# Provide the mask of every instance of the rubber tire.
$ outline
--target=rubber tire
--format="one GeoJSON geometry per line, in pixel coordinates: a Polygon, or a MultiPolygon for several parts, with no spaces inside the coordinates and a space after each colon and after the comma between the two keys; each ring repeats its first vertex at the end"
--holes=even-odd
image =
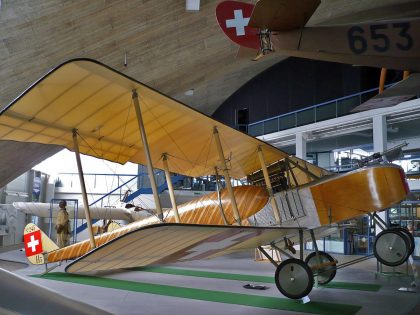
{"type": "Polygon", "coordinates": [[[413,234],[409,232],[406,228],[398,227],[394,228],[391,229],[402,233],[403,235],[407,236],[409,243],[410,247],[409,256],[414,252],[415,246],[415,242],[413,234]]]}
{"type": "MultiPolygon", "coordinates": [[[[321,285],[325,285],[331,281],[333,280],[336,275],[336,268],[335,270],[336,263],[335,259],[330,255],[327,253],[322,251],[318,251],[318,252],[321,257],[321,263],[323,262],[322,259],[324,257],[329,261],[334,263],[330,271],[325,271],[320,274],[323,275],[328,275],[325,280],[321,279],[318,275],[318,284],[321,285]]],[[[312,252],[305,258],[305,262],[311,269],[312,271],[311,265],[311,261],[312,259],[314,264],[318,263],[317,262],[316,259],[316,252],[312,252]]],[[[331,266],[326,266],[328,267],[323,267],[319,269],[323,270],[321,269],[327,269],[331,266]]]]}
{"type": "Polygon", "coordinates": [[[277,268],[275,274],[275,282],[278,289],[283,295],[291,299],[300,299],[308,295],[311,291],[313,287],[313,274],[311,270],[308,266],[304,261],[298,259],[292,258],[293,259],[288,259],[282,262],[277,268]],[[282,272],[287,268],[291,268],[292,267],[298,267],[303,273],[303,275],[306,279],[307,283],[301,291],[292,293],[287,291],[287,289],[281,284],[280,277],[282,272]]]}
{"type": "Polygon", "coordinates": [[[383,231],[377,235],[374,244],[374,248],[373,248],[376,259],[380,262],[385,265],[395,267],[393,266],[398,266],[402,264],[407,260],[409,256],[410,246],[409,241],[407,236],[400,232],[392,229],[388,229],[383,231]],[[379,254],[377,249],[378,245],[378,241],[382,238],[387,236],[387,234],[394,234],[399,237],[402,241],[406,249],[405,254],[404,252],[401,256],[402,258],[393,262],[388,261],[381,257],[379,254]]]}

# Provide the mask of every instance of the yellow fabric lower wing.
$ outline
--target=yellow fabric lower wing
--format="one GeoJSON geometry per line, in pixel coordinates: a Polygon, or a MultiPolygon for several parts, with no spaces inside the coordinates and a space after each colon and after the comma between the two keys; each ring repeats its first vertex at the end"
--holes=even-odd
{"type": "Polygon", "coordinates": [[[234,252],[258,247],[269,243],[297,230],[296,228],[250,227],[234,226],[218,226],[183,224],[160,224],[143,227],[115,239],[93,250],[67,266],[66,272],[73,273],[85,273],[123,268],[137,267],[155,264],[171,263],[212,258],[234,252]]]}

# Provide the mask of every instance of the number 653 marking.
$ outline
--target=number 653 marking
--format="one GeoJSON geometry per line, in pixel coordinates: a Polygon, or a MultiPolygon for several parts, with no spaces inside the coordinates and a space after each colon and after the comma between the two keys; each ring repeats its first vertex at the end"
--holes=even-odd
{"type": "MultiPolygon", "coordinates": [[[[410,50],[413,46],[413,39],[408,32],[411,26],[409,22],[401,22],[399,23],[370,25],[370,38],[376,42],[372,46],[373,49],[378,52],[385,52],[389,50],[391,45],[391,39],[386,34],[386,30],[389,28],[399,29],[398,37],[399,37],[396,41],[395,46],[400,50],[410,50]]],[[[350,50],[356,54],[363,54],[368,48],[368,43],[365,37],[367,35],[362,27],[358,26],[354,26],[349,29],[347,33],[350,50]]]]}

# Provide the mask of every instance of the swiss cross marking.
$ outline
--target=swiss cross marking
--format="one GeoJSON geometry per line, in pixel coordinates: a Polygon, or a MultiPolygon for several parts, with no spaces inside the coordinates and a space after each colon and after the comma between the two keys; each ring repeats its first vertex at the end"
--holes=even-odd
{"type": "Polygon", "coordinates": [[[33,234],[32,236],[31,234],[30,238],[30,242],[28,244],[28,249],[30,246],[32,253],[35,252],[36,252],[36,246],[39,245],[39,240],[36,240],[33,234]]]}
{"type": "Polygon", "coordinates": [[[237,37],[238,36],[244,36],[245,34],[245,26],[247,26],[249,22],[250,18],[244,18],[243,15],[242,10],[234,10],[234,19],[232,19],[226,20],[226,28],[235,28],[237,37]]]}
{"type": "Polygon", "coordinates": [[[43,250],[41,240],[41,232],[42,231],[38,230],[31,233],[24,235],[24,239],[26,256],[31,256],[36,255],[42,253],[43,250]]]}

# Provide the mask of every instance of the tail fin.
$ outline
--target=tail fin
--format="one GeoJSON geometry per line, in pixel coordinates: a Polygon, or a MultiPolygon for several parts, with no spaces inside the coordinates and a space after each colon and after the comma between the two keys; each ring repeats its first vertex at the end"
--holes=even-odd
{"type": "Polygon", "coordinates": [[[32,264],[42,264],[46,263],[46,254],[50,252],[59,248],[54,242],[33,223],[30,223],[25,226],[24,233],[24,240],[25,252],[28,259],[32,264]]]}
{"type": "Polygon", "coordinates": [[[248,26],[254,6],[253,4],[246,3],[235,1],[224,1],[219,3],[216,9],[216,16],[218,23],[222,30],[229,39],[239,45],[256,50],[260,50],[260,40],[258,34],[259,30],[248,26]]]}

